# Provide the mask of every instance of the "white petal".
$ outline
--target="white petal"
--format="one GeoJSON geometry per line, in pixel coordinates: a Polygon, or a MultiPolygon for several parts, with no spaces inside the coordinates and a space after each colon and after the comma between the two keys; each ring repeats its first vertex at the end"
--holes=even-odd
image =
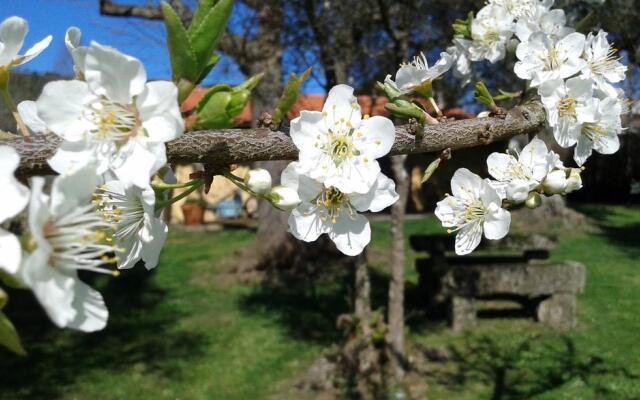
{"type": "Polygon", "coordinates": [[[321,183],[305,175],[300,173],[298,168],[299,163],[295,162],[291,162],[283,171],[281,175],[281,185],[288,187],[296,191],[303,202],[310,202],[313,200],[322,192],[323,188],[321,183]]]}
{"type": "Polygon", "coordinates": [[[453,196],[463,199],[471,200],[479,198],[480,190],[483,180],[477,175],[465,168],[459,168],[454,174],[451,181],[451,187],[453,196]]]}
{"type": "Polygon", "coordinates": [[[84,142],[85,141],[75,142],[63,141],[53,156],[47,161],[53,170],[60,174],[64,174],[70,171],[78,169],[96,160],[96,150],[94,145],[84,142]]]}
{"type": "Polygon", "coordinates": [[[395,182],[380,172],[375,182],[370,191],[365,194],[358,194],[356,193],[349,195],[350,202],[357,211],[364,212],[364,211],[379,212],[388,207],[396,202],[399,196],[395,190],[395,182]]]}
{"type": "Polygon", "coordinates": [[[582,54],[584,50],[586,37],[581,33],[575,32],[568,35],[559,41],[556,46],[558,52],[569,59],[578,59],[582,54]]]}
{"type": "Polygon", "coordinates": [[[13,275],[17,273],[20,266],[22,255],[22,251],[20,243],[16,236],[0,228],[0,268],[13,275]]]}
{"type": "Polygon", "coordinates": [[[74,272],[71,274],[76,278],[73,289],[74,293],[72,306],[76,312],[75,318],[68,323],[65,327],[85,332],[92,332],[101,330],[106,326],[109,314],[108,310],[100,293],[91,288],[83,282],[79,280],[74,272]]]}
{"type": "Polygon", "coordinates": [[[599,140],[593,143],[593,149],[601,154],[612,154],[618,151],[620,147],[620,143],[617,134],[613,133],[613,134],[609,133],[600,137],[599,140]]]}
{"type": "Polygon", "coordinates": [[[585,163],[588,158],[592,153],[592,148],[593,144],[588,138],[583,135],[581,135],[577,142],[577,145],[574,150],[574,159],[577,165],[581,166],[585,163]]]}
{"type": "Polygon", "coordinates": [[[302,111],[299,117],[291,121],[290,135],[295,145],[300,151],[300,158],[303,163],[308,159],[313,158],[321,153],[320,147],[325,143],[327,134],[325,122],[321,112],[313,111],[302,111]]]}
{"type": "Polygon", "coordinates": [[[338,218],[329,234],[330,239],[334,242],[339,251],[346,255],[353,256],[360,254],[368,244],[371,238],[371,230],[368,220],[363,216],[358,214],[354,217],[349,216],[345,211],[338,218]]]}
{"type": "Polygon", "coordinates": [[[24,283],[31,289],[51,320],[59,327],[65,327],[76,317],[77,312],[72,306],[74,292],[73,292],[76,279],[61,273],[56,269],[49,266],[49,260],[51,249],[40,246],[34,252],[29,255],[25,261],[21,277],[24,283]]]}
{"type": "Polygon", "coordinates": [[[16,151],[12,148],[5,146],[0,146],[0,184],[2,187],[2,195],[0,198],[0,224],[18,214],[27,204],[29,197],[29,190],[23,185],[15,179],[14,174],[19,162],[19,157],[16,151]]]}
{"type": "Polygon", "coordinates": [[[0,25],[0,44],[2,45],[0,48],[0,66],[5,66],[10,64],[15,59],[23,45],[24,39],[28,31],[28,23],[22,18],[13,16],[6,19],[0,25]]]}
{"type": "Polygon", "coordinates": [[[328,222],[326,223],[321,220],[318,214],[314,212],[315,207],[308,203],[304,203],[292,211],[288,220],[289,228],[289,232],[295,237],[306,242],[314,242],[321,234],[329,232],[328,222]]]}
{"type": "Polygon", "coordinates": [[[375,159],[379,158],[387,154],[390,150],[395,140],[395,128],[393,122],[388,118],[380,116],[375,116],[362,121],[360,126],[353,135],[354,146],[363,154],[375,159]]]}
{"type": "Polygon", "coordinates": [[[333,87],[329,92],[323,108],[323,113],[326,113],[327,126],[331,127],[336,125],[342,121],[346,122],[350,122],[353,127],[357,127],[360,123],[361,119],[361,110],[356,98],[353,94],[354,89],[348,85],[340,84],[333,87]]]}
{"type": "Polygon", "coordinates": [[[143,242],[142,249],[142,258],[145,263],[145,267],[149,270],[155,268],[158,263],[161,251],[166,241],[168,230],[166,223],[159,218],[149,218],[145,223],[145,227],[141,232],[141,238],[143,242]]]}
{"type": "Polygon", "coordinates": [[[120,240],[117,244],[123,251],[118,254],[117,269],[129,269],[135,266],[137,262],[141,259],[142,255],[142,244],[138,235],[130,235],[124,240],[120,240]]]}
{"type": "Polygon", "coordinates": [[[456,197],[451,196],[447,196],[442,200],[438,202],[434,213],[441,222],[443,227],[453,227],[458,225],[458,211],[462,210],[465,208],[456,197]]]}
{"type": "Polygon", "coordinates": [[[516,162],[515,158],[508,154],[495,152],[491,153],[487,159],[487,165],[489,174],[499,181],[503,181],[507,179],[505,174],[509,167],[512,163],[516,162]]]}
{"type": "Polygon", "coordinates": [[[85,66],[85,60],[87,49],[87,47],[80,46],[81,36],[81,31],[76,27],[71,27],[67,29],[65,36],[65,43],[66,47],[72,58],[74,62],[76,71],[82,73],[84,76],[85,66]]]}
{"type": "Polygon", "coordinates": [[[165,142],[178,138],[184,131],[184,122],[181,115],[177,99],[178,89],[172,82],[161,81],[147,83],[145,89],[139,97],[137,103],[137,107],[140,113],[140,117],[142,121],[142,126],[146,131],[146,135],[150,141],[156,141],[165,142]]]}
{"type": "Polygon", "coordinates": [[[46,125],[42,119],[38,115],[37,105],[35,101],[22,101],[17,105],[17,109],[19,114],[23,121],[27,126],[32,133],[44,133],[47,129],[46,125]]]}
{"type": "Polygon", "coordinates": [[[21,65],[26,63],[36,57],[49,46],[52,40],[52,36],[50,35],[34,45],[29,49],[27,51],[24,55],[18,58],[14,65],[21,65]]]}
{"type": "Polygon", "coordinates": [[[88,85],[92,92],[99,95],[103,95],[115,102],[122,104],[130,104],[134,96],[141,94],[145,88],[147,78],[146,73],[142,64],[139,60],[123,54],[112,48],[107,46],[103,46],[94,42],[87,48],[85,71],[85,78],[88,85]]]}
{"type": "MultiPolygon", "coordinates": [[[[117,162],[112,162],[111,169],[119,179],[126,183],[130,183],[141,188],[148,186],[151,176],[157,171],[157,154],[150,150],[149,145],[144,144],[137,140],[129,140],[128,144],[120,149],[117,162]]],[[[164,148],[164,143],[159,144],[164,148]]]]}
{"type": "Polygon", "coordinates": [[[54,81],[45,85],[42,93],[36,102],[38,114],[42,120],[51,131],[66,140],[75,141],[83,140],[87,131],[93,127],[91,123],[83,117],[87,105],[96,99],[91,93],[86,83],[79,81],[54,81]]]}
{"type": "Polygon", "coordinates": [[[98,178],[96,173],[95,164],[92,163],[77,169],[68,172],[55,178],[51,191],[51,213],[55,216],[65,215],[73,211],[79,207],[85,206],[89,203],[94,192],[97,186],[98,178]]]}
{"type": "Polygon", "coordinates": [[[406,65],[399,68],[396,74],[396,78],[395,83],[401,93],[407,93],[412,91],[416,87],[422,84],[422,82],[427,80],[428,76],[428,70],[420,69],[413,65],[406,65]]]}
{"type": "Polygon", "coordinates": [[[363,194],[368,192],[375,182],[380,171],[380,167],[377,161],[372,160],[365,156],[360,157],[343,161],[339,166],[330,165],[327,174],[324,185],[328,187],[333,186],[345,194],[354,193],[359,193],[363,194]]]}
{"type": "Polygon", "coordinates": [[[511,220],[511,216],[508,211],[494,204],[489,207],[489,212],[486,217],[483,228],[484,228],[484,234],[487,239],[494,240],[502,239],[508,233],[511,220]]]}
{"type": "Polygon", "coordinates": [[[480,243],[482,236],[482,226],[479,221],[475,221],[466,225],[461,229],[457,232],[455,242],[455,251],[457,255],[465,255],[471,253],[480,243]]]}

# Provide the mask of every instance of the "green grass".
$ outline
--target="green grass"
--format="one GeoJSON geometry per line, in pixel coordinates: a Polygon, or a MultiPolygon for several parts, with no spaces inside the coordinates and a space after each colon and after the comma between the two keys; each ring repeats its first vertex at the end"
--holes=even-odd
{"type": "MultiPolygon", "coordinates": [[[[271,287],[241,282],[233,272],[238,251],[252,244],[253,236],[249,232],[233,231],[216,234],[198,234],[173,231],[163,254],[160,266],[150,274],[139,268],[115,280],[97,279],[92,283],[102,289],[112,314],[107,330],[91,335],[58,330],[49,323],[28,293],[12,292],[8,310],[22,335],[30,357],[21,359],[4,352],[0,355],[0,398],[5,399],[287,399],[292,388],[322,351],[341,339],[334,327],[336,316],[349,310],[349,274],[345,271],[302,285],[271,287]]],[[[579,329],[566,335],[550,332],[527,320],[483,319],[473,334],[453,335],[442,322],[426,322],[415,304],[417,278],[413,265],[416,255],[408,250],[407,287],[408,336],[411,347],[447,348],[460,356],[456,362],[431,363],[428,381],[430,399],[640,399],[640,347],[636,346],[640,323],[640,209],[607,206],[582,209],[599,223],[600,233],[565,234],[553,255],[556,260],[571,259],[586,264],[588,272],[586,292],[579,297],[579,329]],[[505,379],[501,390],[495,388],[500,376],[505,379]]],[[[384,306],[387,287],[385,267],[391,240],[386,222],[374,224],[372,245],[374,305],[384,306]]],[[[434,219],[408,221],[405,234],[442,232],[434,219]]]]}

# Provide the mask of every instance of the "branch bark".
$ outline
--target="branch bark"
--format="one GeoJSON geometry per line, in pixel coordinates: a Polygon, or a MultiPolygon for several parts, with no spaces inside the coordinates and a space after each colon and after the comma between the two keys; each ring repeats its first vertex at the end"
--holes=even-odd
{"type": "MultiPolygon", "coordinates": [[[[295,160],[299,153],[286,132],[274,132],[262,127],[254,129],[233,129],[190,132],[175,140],[167,143],[167,157],[169,163],[202,163],[222,166],[234,164],[273,160],[295,160]]],[[[545,124],[545,114],[541,104],[536,100],[511,109],[505,119],[493,118],[485,118],[454,121],[426,127],[423,141],[416,142],[407,125],[396,126],[396,139],[389,155],[437,152],[447,148],[456,149],[473,147],[507,139],[517,135],[537,132],[545,124]]],[[[21,163],[16,174],[23,177],[52,174],[46,160],[54,154],[60,143],[60,139],[52,134],[3,141],[2,144],[15,148],[21,157],[21,163]]]]}

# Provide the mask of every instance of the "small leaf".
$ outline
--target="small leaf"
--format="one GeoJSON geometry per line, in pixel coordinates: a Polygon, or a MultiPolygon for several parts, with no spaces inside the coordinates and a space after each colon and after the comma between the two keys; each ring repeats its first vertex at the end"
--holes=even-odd
{"type": "Polygon", "coordinates": [[[19,355],[26,356],[27,354],[23,347],[19,336],[14,326],[4,313],[0,312],[0,345],[4,346],[13,352],[19,355]]]}
{"type": "Polygon", "coordinates": [[[272,116],[272,121],[275,126],[279,126],[286,115],[297,101],[301,87],[310,75],[312,69],[310,67],[298,77],[294,72],[290,74],[286,87],[285,87],[272,116]]]}
{"type": "Polygon", "coordinates": [[[190,44],[189,39],[180,19],[170,5],[163,1],[161,5],[164,18],[165,26],[167,34],[167,44],[171,61],[173,82],[179,82],[182,78],[191,82],[195,82],[199,76],[199,72],[196,56],[190,44]]]}
{"type": "Polygon", "coordinates": [[[393,103],[387,103],[385,106],[386,109],[396,116],[402,118],[415,118],[422,125],[426,123],[425,111],[413,103],[403,99],[395,99],[393,103]]]}
{"type": "Polygon", "coordinates": [[[482,81],[476,82],[474,94],[476,101],[477,101],[492,110],[496,108],[496,105],[492,97],[484,83],[482,81]]]}
{"type": "Polygon", "coordinates": [[[219,55],[214,53],[200,74],[200,76],[197,81],[196,83],[199,83],[206,78],[211,71],[219,61],[220,60],[220,56],[219,55]]]}
{"type": "Polygon", "coordinates": [[[224,33],[233,8],[234,0],[220,0],[210,10],[195,29],[189,31],[188,36],[190,42],[196,58],[199,72],[202,72],[206,67],[213,53],[224,33]]]}
{"type": "Polygon", "coordinates": [[[461,37],[467,39],[472,39],[471,32],[471,27],[473,20],[473,12],[470,12],[468,15],[466,20],[462,20],[458,19],[451,25],[454,31],[454,36],[461,37]]]}
{"type": "Polygon", "coordinates": [[[597,23],[597,17],[595,12],[592,9],[586,16],[576,23],[575,28],[576,32],[580,32],[581,33],[586,34],[591,31],[591,30],[597,23]]]}
{"type": "Polygon", "coordinates": [[[250,90],[244,90],[237,92],[234,89],[231,100],[227,107],[227,113],[230,118],[233,118],[237,116],[243,111],[247,104],[250,98],[251,94],[250,90]]]}
{"type": "Polygon", "coordinates": [[[423,184],[428,181],[439,166],[441,162],[441,158],[439,157],[432,161],[426,169],[422,178],[421,183],[423,184]]]}
{"type": "Polygon", "coordinates": [[[204,19],[208,14],[210,10],[214,7],[218,0],[200,0],[197,8],[194,14],[190,25],[188,29],[188,34],[191,35],[201,24],[204,19]]]}
{"type": "Polygon", "coordinates": [[[258,74],[253,76],[245,81],[239,85],[235,86],[232,91],[241,91],[245,90],[252,91],[259,83],[263,77],[265,73],[260,73],[258,74]]]}

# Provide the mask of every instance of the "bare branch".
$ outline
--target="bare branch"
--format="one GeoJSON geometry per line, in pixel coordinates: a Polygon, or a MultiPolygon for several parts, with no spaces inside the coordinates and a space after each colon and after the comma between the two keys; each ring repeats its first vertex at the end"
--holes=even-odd
{"type": "MultiPolygon", "coordinates": [[[[167,144],[167,155],[169,163],[202,163],[222,166],[226,165],[271,160],[293,160],[297,158],[298,152],[289,136],[283,132],[274,132],[264,128],[255,129],[234,129],[191,132],[167,144]]],[[[537,132],[545,124],[545,113],[538,100],[513,108],[504,119],[496,118],[482,118],[447,122],[437,125],[426,127],[423,141],[416,142],[407,125],[396,127],[396,139],[390,155],[439,152],[447,148],[456,149],[480,146],[510,138],[517,135],[537,132]]],[[[52,173],[46,160],[54,154],[60,143],[60,139],[53,134],[38,136],[33,136],[29,139],[19,138],[1,142],[15,148],[21,156],[21,164],[17,173],[21,178],[52,173]]]]}
{"type": "MultiPolygon", "coordinates": [[[[151,20],[163,20],[163,15],[160,6],[148,5],[144,6],[115,3],[111,0],[100,0],[99,2],[101,15],[123,17],[133,17],[151,20]]],[[[184,23],[190,21],[192,17],[191,11],[186,7],[182,1],[178,0],[170,0],[169,3],[183,22],[184,23]]]]}

